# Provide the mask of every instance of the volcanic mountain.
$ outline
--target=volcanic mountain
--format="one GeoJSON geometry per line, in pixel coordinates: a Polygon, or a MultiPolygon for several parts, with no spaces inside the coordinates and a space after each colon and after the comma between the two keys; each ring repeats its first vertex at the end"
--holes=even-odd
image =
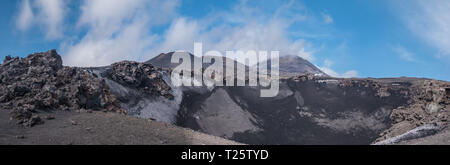
{"type": "MultiPolygon", "coordinates": [[[[179,63],[172,63],[171,61],[172,57],[175,52],[170,52],[168,53],[162,53],[155,57],[143,63],[154,65],[152,66],[154,66],[165,69],[172,69],[179,65],[179,63]]],[[[181,52],[180,54],[186,56],[192,60],[190,61],[194,61],[195,58],[199,58],[190,53],[185,52],[181,52]]]]}
{"type": "MultiPolygon", "coordinates": [[[[0,68],[0,109],[11,111],[10,118],[18,124],[28,127],[42,125],[48,113],[71,111],[102,111],[127,115],[161,122],[248,144],[369,144],[373,143],[382,144],[398,143],[435,134],[441,134],[437,137],[447,137],[450,112],[450,82],[419,78],[355,78],[347,79],[324,76],[322,72],[307,61],[297,57],[282,56],[280,60],[280,70],[293,76],[281,76],[279,94],[274,97],[259,97],[262,87],[240,86],[220,86],[208,87],[174,86],[170,80],[171,69],[161,69],[175,67],[170,63],[171,53],[162,54],[145,63],[126,61],[118,62],[105,67],[82,68],[62,66],[62,59],[54,50],[49,52],[32,54],[24,58],[6,57],[0,68]]],[[[135,126],[131,126],[123,130],[131,130],[135,126]]]]}
{"type": "MultiPolygon", "coordinates": [[[[175,52],[171,52],[167,53],[162,53],[155,57],[143,63],[150,64],[151,64],[154,66],[165,69],[172,69],[179,65],[181,61],[178,61],[174,63],[171,62],[172,56],[173,56],[175,52]]],[[[195,60],[200,60],[200,57],[198,57],[190,53],[186,52],[180,52],[179,55],[182,56],[186,56],[191,59],[191,63],[192,62],[195,60]]],[[[214,59],[211,63],[202,63],[202,65],[203,69],[204,69],[215,63],[214,59]]],[[[222,58],[224,69],[226,68],[226,61],[231,59],[229,59],[225,57],[219,57],[217,58],[222,58]]],[[[235,69],[238,65],[240,65],[245,68],[244,64],[238,62],[233,60],[230,61],[234,61],[235,67],[234,65],[235,69]]],[[[210,57],[214,57],[216,56],[212,56],[210,57]]]]}
{"type": "MultiPolygon", "coordinates": [[[[313,74],[319,76],[329,76],[322,71],[313,64],[306,60],[298,56],[284,55],[279,58],[279,72],[280,76],[284,76],[286,77],[302,75],[309,74],[313,74]]],[[[174,68],[180,64],[176,63],[171,63],[171,59],[174,52],[168,53],[162,53],[155,57],[145,62],[145,63],[150,64],[162,68],[174,68]]],[[[184,55],[189,56],[192,62],[196,58],[200,58],[188,53],[184,53],[184,55]]],[[[269,60],[267,62],[269,73],[270,71],[271,61],[269,60]]],[[[209,66],[209,64],[203,64],[203,68],[209,66]]],[[[234,64],[240,65],[244,65],[244,64],[237,62],[234,64]]],[[[225,67],[225,61],[227,58],[223,57],[224,65],[225,67]]],[[[257,65],[252,65],[253,68],[256,69],[257,65]]]]}
{"type": "MultiPolygon", "coordinates": [[[[308,61],[298,56],[294,56],[286,55],[285,56],[281,56],[279,59],[279,63],[280,67],[279,66],[280,75],[289,77],[291,76],[295,76],[308,74],[312,74],[320,76],[328,76],[327,74],[322,71],[314,65],[308,61]]],[[[270,66],[270,62],[268,62],[269,67],[270,66]]]]}

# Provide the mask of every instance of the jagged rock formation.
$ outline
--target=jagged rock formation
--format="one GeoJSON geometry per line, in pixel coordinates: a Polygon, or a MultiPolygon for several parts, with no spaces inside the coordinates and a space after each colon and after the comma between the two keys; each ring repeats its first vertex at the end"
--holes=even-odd
{"type": "Polygon", "coordinates": [[[61,110],[73,110],[88,109],[112,111],[125,113],[124,109],[120,107],[118,100],[110,92],[110,90],[103,80],[97,78],[82,69],[62,66],[62,59],[54,50],[43,53],[37,53],[24,58],[17,58],[6,57],[0,68],[0,106],[4,109],[13,109],[11,115],[12,119],[17,119],[19,123],[27,126],[31,126],[43,122],[37,114],[38,111],[61,110]]]}
{"type": "MultiPolygon", "coordinates": [[[[103,79],[84,68],[68,67],[62,65],[61,58],[54,49],[48,52],[32,54],[25,58],[17,58],[6,57],[0,68],[0,105],[2,109],[12,109],[11,118],[26,126],[32,126],[43,122],[38,115],[39,111],[45,111],[60,110],[64,111],[91,110],[98,110],[123,113],[127,112],[120,104],[120,102],[115,95],[111,93],[110,88],[103,79]]],[[[156,93],[168,97],[172,97],[167,92],[170,88],[158,76],[152,66],[125,62],[121,62],[113,65],[110,75],[120,83],[141,88],[148,94],[152,94],[156,93]]]]}
{"type": "Polygon", "coordinates": [[[126,61],[115,63],[110,66],[93,68],[88,68],[89,71],[103,79],[110,88],[112,93],[117,97],[121,104],[120,105],[127,110],[127,114],[134,116],[161,121],[168,123],[175,123],[175,117],[182,98],[178,95],[182,92],[171,87],[170,80],[164,71],[149,64],[126,61]]]}
{"type": "Polygon", "coordinates": [[[173,99],[173,95],[168,92],[171,90],[170,86],[165,83],[162,79],[162,74],[153,66],[149,64],[127,61],[123,61],[121,62],[115,63],[111,65],[112,69],[109,70],[104,74],[112,80],[120,84],[142,90],[144,91],[144,93],[153,95],[154,94],[163,96],[169,99],[173,99]]]}

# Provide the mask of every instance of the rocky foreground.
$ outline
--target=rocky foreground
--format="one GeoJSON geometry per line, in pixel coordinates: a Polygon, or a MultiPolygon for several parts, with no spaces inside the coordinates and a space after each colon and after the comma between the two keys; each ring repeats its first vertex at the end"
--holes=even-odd
{"type": "MultiPolygon", "coordinates": [[[[110,88],[103,79],[83,68],[71,67],[63,66],[61,58],[54,50],[43,53],[36,53],[24,58],[13,57],[7,56],[0,68],[0,109],[11,109],[11,119],[25,126],[32,126],[43,122],[40,112],[57,111],[77,111],[82,110],[115,112],[125,114],[127,113],[126,109],[122,108],[119,101],[115,95],[111,93],[110,88]]],[[[108,76],[117,82],[126,85],[140,88],[149,95],[162,95],[169,98],[172,97],[167,91],[171,89],[161,78],[159,74],[153,66],[145,64],[133,62],[120,62],[111,65],[113,69],[108,72],[108,76]]]]}
{"type": "Polygon", "coordinates": [[[1,109],[11,109],[11,120],[17,120],[17,123],[26,126],[32,126],[43,122],[42,117],[38,115],[39,111],[50,111],[54,110],[63,111],[76,111],[82,109],[92,109],[125,113],[125,109],[121,108],[117,99],[110,93],[109,88],[104,81],[87,72],[80,68],[68,67],[62,66],[62,60],[55,50],[44,53],[39,53],[31,55],[25,58],[13,58],[7,56],[0,68],[0,105],[1,109]]]}
{"type": "MultiPolygon", "coordinates": [[[[450,82],[416,78],[356,79],[343,79],[313,74],[286,77],[280,80],[280,93],[274,98],[259,98],[259,87],[172,87],[167,71],[148,63],[122,61],[105,67],[83,68],[63,66],[61,58],[55,50],[46,52],[33,54],[23,58],[6,57],[0,68],[0,143],[5,144],[227,144],[231,142],[221,138],[209,136],[208,134],[249,144],[415,144],[447,144],[448,140],[450,108],[450,82]],[[192,133],[192,130],[206,133],[192,133]]],[[[287,72],[304,73],[305,67],[291,67],[287,72]]],[[[156,58],[170,59],[169,55],[161,55],[156,58]]],[[[171,66],[160,61],[158,65],[171,66]]]]}

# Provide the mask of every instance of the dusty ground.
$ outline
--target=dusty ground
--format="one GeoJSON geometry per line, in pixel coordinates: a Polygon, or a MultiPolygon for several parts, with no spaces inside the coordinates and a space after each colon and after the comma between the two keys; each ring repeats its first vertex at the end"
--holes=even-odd
{"type": "Polygon", "coordinates": [[[192,130],[174,126],[163,123],[113,113],[97,112],[90,113],[84,112],[56,112],[49,114],[55,118],[53,120],[43,119],[46,124],[37,125],[31,128],[27,128],[20,126],[9,120],[9,110],[0,110],[0,144],[75,144],[132,144],[159,145],[163,144],[184,145],[230,145],[239,143],[221,138],[196,132],[192,130]]]}

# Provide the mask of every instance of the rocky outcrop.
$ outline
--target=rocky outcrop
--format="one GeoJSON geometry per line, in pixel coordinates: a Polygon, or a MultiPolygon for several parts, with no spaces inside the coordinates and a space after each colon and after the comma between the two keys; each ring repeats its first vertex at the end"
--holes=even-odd
{"type": "Polygon", "coordinates": [[[163,96],[168,99],[173,99],[174,95],[170,94],[171,87],[162,79],[162,75],[157,69],[157,68],[150,64],[141,63],[129,61],[124,61],[116,63],[111,65],[111,69],[106,72],[106,76],[112,80],[122,85],[130,87],[141,90],[146,94],[163,96]]]}
{"type": "Polygon", "coordinates": [[[429,124],[433,124],[436,128],[443,129],[448,126],[450,114],[450,99],[449,94],[450,84],[447,82],[435,80],[426,80],[422,81],[415,81],[411,87],[408,94],[409,98],[409,104],[405,106],[401,106],[393,110],[390,117],[394,125],[380,134],[380,137],[375,142],[385,141],[403,134],[418,127],[429,124]]]}
{"type": "Polygon", "coordinates": [[[120,104],[114,95],[111,94],[109,88],[105,83],[105,81],[88,72],[81,68],[69,67],[63,66],[61,58],[54,49],[43,53],[36,53],[23,58],[7,56],[0,68],[0,105],[1,109],[12,109],[11,115],[11,119],[17,120],[18,123],[27,126],[32,126],[36,124],[43,123],[39,116],[39,111],[50,111],[54,110],[73,111],[82,109],[101,110],[115,112],[126,113],[125,109],[121,108],[120,104]]]}

